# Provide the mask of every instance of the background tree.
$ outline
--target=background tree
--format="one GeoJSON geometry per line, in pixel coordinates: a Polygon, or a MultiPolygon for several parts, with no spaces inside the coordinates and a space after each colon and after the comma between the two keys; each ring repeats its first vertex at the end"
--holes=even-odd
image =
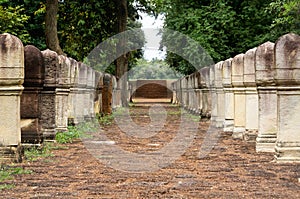
{"type": "MultiPolygon", "coordinates": [[[[199,43],[211,56],[215,62],[229,58],[234,56],[269,40],[274,42],[281,34],[291,31],[295,31],[299,25],[299,0],[267,0],[263,1],[259,0],[206,0],[202,1],[192,0],[188,1],[180,0],[155,0],[157,12],[165,14],[165,23],[164,27],[173,30],[178,31],[190,37],[199,43]]],[[[195,68],[176,54],[168,52],[166,59],[170,66],[175,68],[182,73],[187,74],[194,72],[195,68]]],[[[182,46],[182,42],[173,42],[176,47],[185,49],[187,52],[191,52],[190,56],[193,56],[193,47],[182,46]]],[[[173,39],[172,35],[163,35],[163,42],[167,43],[173,39]]]]}
{"type": "MultiPolygon", "coordinates": [[[[92,0],[88,1],[84,0],[65,0],[64,3],[59,3],[58,6],[57,22],[58,36],[59,43],[64,53],[71,57],[81,61],[100,43],[110,37],[118,33],[117,10],[116,1],[104,0],[92,0]]],[[[22,40],[25,45],[30,44],[34,45],[42,50],[46,49],[45,28],[46,0],[42,1],[28,0],[1,0],[0,5],[4,8],[15,8],[18,6],[22,8],[18,15],[28,16],[27,23],[23,23],[24,27],[20,27],[13,25],[10,32],[17,32],[19,33],[15,36],[22,37],[21,31],[27,31],[27,40],[22,40]]],[[[142,0],[138,1],[134,4],[134,0],[128,0],[128,18],[127,22],[129,28],[134,27],[141,27],[141,24],[137,23],[137,19],[139,18],[138,10],[148,10],[148,0],[142,0]]],[[[140,50],[132,53],[129,57],[129,66],[133,66],[136,61],[136,58],[142,57],[142,51],[140,50]]],[[[116,70],[111,66],[108,71],[115,73],[116,70]]]]}
{"type": "Polygon", "coordinates": [[[45,25],[45,30],[46,44],[49,49],[54,51],[58,53],[59,55],[63,55],[64,54],[60,46],[57,31],[57,22],[58,4],[58,0],[46,0],[46,6],[45,25]]]}

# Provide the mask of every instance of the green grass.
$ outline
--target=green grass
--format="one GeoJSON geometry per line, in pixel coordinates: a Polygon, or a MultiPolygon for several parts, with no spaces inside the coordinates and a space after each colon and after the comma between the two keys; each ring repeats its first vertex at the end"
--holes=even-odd
{"type": "Polygon", "coordinates": [[[14,188],[16,186],[13,184],[1,184],[0,186],[0,190],[5,190],[14,188]]]}
{"type": "Polygon", "coordinates": [[[91,136],[87,133],[97,132],[99,127],[99,125],[98,121],[94,120],[94,121],[82,123],[76,126],[69,126],[67,132],[58,132],[56,135],[56,139],[57,143],[62,144],[71,143],[75,140],[79,139],[80,138],[87,138],[91,136]]]}
{"type": "Polygon", "coordinates": [[[113,124],[114,119],[114,115],[112,114],[108,114],[110,115],[105,115],[98,118],[98,120],[100,124],[100,125],[105,126],[107,126],[113,124]]]}
{"type": "Polygon", "coordinates": [[[33,147],[25,150],[24,153],[25,157],[27,161],[36,161],[42,158],[46,158],[55,156],[51,153],[51,151],[52,143],[46,143],[42,145],[44,146],[38,147],[33,147]]]}
{"type": "MultiPolygon", "coordinates": [[[[0,183],[4,182],[6,180],[11,180],[13,179],[15,175],[27,174],[31,174],[32,172],[31,170],[27,170],[20,167],[16,167],[4,166],[0,168],[0,183]]],[[[10,189],[14,188],[14,184],[10,184],[4,183],[5,184],[0,184],[0,190],[9,189],[10,189]]]]}
{"type": "Polygon", "coordinates": [[[181,110],[177,110],[179,111],[168,111],[168,115],[181,115],[181,110]]]}

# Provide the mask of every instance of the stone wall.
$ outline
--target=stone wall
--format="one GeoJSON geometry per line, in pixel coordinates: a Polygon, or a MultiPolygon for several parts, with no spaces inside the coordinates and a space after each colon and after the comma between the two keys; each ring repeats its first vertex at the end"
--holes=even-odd
{"type": "Polygon", "coordinates": [[[256,142],[256,152],[273,152],[277,161],[290,162],[300,162],[300,124],[299,120],[300,116],[300,36],[293,34],[288,34],[279,38],[275,43],[267,42],[246,52],[224,61],[219,62],[212,66],[208,66],[201,69],[193,74],[186,76],[173,83],[173,102],[178,104],[193,112],[202,116],[211,118],[211,124],[220,129],[232,133],[233,138],[243,139],[249,141],[256,142]]]}
{"type": "Polygon", "coordinates": [[[171,99],[172,97],[171,85],[169,85],[167,84],[173,81],[169,80],[137,80],[135,81],[130,81],[130,84],[132,88],[134,88],[132,95],[133,98],[167,98],[171,99]]]}
{"type": "Polygon", "coordinates": [[[86,65],[71,58],[60,55],[53,51],[49,50],[41,51],[32,45],[24,46],[18,38],[9,34],[1,34],[0,37],[0,131],[0,163],[11,161],[20,161],[22,145],[33,144],[40,144],[45,140],[54,140],[57,132],[67,131],[68,125],[75,125],[82,122],[92,120],[97,115],[110,114],[112,110],[122,104],[119,96],[120,92],[116,91],[116,78],[109,74],[98,72],[86,65]]]}

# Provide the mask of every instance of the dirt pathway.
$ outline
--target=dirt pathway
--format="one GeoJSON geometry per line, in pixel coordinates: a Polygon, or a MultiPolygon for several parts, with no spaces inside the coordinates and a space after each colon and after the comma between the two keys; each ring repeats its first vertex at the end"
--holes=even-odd
{"type": "MultiPolygon", "coordinates": [[[[33,171],[33,174],[24,174],[16,176],[14,180],[8,180],[4,183],[15,183],[14,189],[0,191],[0,198],[290,198],[300,198],[300,164],[280,164],[272,162],[274,155],[263,153],[257,154],[253,144],[237,140],[233,140],[229,134],[220,131],[220,137],[217,144],[210,154],[203,158],[198,159],[198,153],[209,125],[208,121],[199,121],[199,128],[191,145],[173,164],[167,165],[157,171],[136,173],[124,172],[111,168],[102,161],[97,159],[89,152],[81,141],[66,145],[67,149],[53,150],[54,157],[43,158],[34,162],[27,162],[17,165],[33,171]]],[[[120,131],[116,124],[104,127],[105,135],[115,142],[110,143],[112,147],[117,145],[126,151],[143,154],[154,153],[161,148],[165,147],[176,135],[181,118],[179,108],[175,106],[164,104],[167,113],[167,119],[161,132],[149,138],[133,138],[120,131]]],[[[131,110],[132,119],[138,124],[144,125],[150,122],[148,115],[149,105],[136,104],[131,110]]],[[[151,162],[142,162],[146,167],[151,162]]]]}

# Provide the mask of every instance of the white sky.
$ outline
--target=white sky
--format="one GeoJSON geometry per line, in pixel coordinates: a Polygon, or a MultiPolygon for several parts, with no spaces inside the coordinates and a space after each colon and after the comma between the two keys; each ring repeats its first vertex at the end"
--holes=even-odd
{"type": "Polygon", "coordinates": [[[146,43],[144,49],[144,58],[148,60],[152,60],[154,58],[163,59],[165,56],[166,51],[160,51],[159,48],[159,43],[161,39],[161,35],[157,35],[159,31],[163,26],[163,16],[159,16],[156,20],[155,17],[150,16],[145,13],[140,13],[141,17],[142,15],[142,20],[140,20],[142,24],[142,28],[144,31],[146,39],[146,43]]]}

